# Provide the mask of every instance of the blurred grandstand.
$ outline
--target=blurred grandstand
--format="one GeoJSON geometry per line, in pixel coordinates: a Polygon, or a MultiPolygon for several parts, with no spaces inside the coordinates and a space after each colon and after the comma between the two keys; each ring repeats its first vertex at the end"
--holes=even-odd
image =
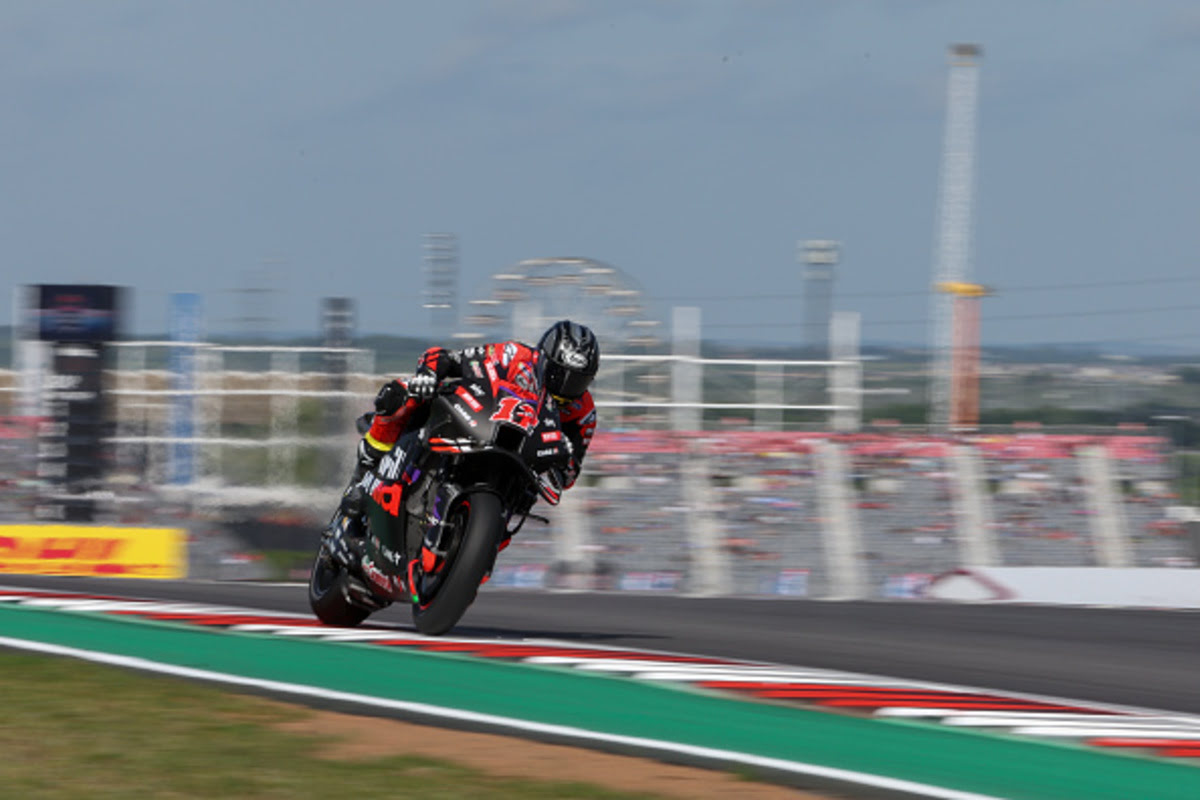
{"type": "MultiPolygon", "coordinates": [[[[763,430],[763,417],[750,405],[741,423],[707,422],[711,430],[675,431],[668,425],[637,427],[637,411],[617,405],[604,414],[623,421],[596,436],[582,482],[550,516],[550,526],[528,523],[503,556],[490,585],[497,587],[576,588],[761,596],[905,598],[917,596],[929,578],[991,552],[992,566],[1108,566],[1096,538],[1101,514],[1110,516],[1128,546],[1128,566],[1182,566],[1196,563],[1177,506],[1175,465],[1167,438],[1140,427],[1063,431],[1023,427],[934,435],[923,429],[881,424],[842,434],[811,423],[808,430],[763,430]],[[1104,459],[1110,476],[1099,480],[1087,468],[1087,457],[1104,459]]],[[[257,352],[228,348],[197,384],[200,424],[193,439],[198,467],[189,484],[169,482],[169,382],[165,372],[148,368],[112,370],[106,379],[116,389],[108,482],[95,493],[99,521],[120,523],[183,522],[192,532],[192,574],[230,578],[268,575],[262,553],[309,550],[340,489],[354,442],[352,422],[382,380],[363,353],[335,387],[321,368],[320,352],[257,352]]],[[[0,514],[6,522],[37,519],[37,420],[12,416],[11,392],[1,394],[0,514]]],[[[14,386],[12,373],[0,377],[0,389],[14,386]]]]}
{"type": "Polygon", "coordinates": [[[985,468],[984,503],[991,507],[989,533],[999,554],[995,566],[1100,566],[1091,525],[1097,512],[1087,495],[1080,453],[1098,447],[1116,469],[1116,491],[1132,556],[1130,566],[1183,566],[1193,564],[1182,523],[1173,517],[1172,471],[1166,439],[1148,434],[1108,432],[1088,435],[1012,432],[946,437],[900,432],[868,432],[856,434],[743,432],[714,434],[617,433],[597,437],[584,489],[577,490],[589,524],[587,574],[556,574],[556,529],[515,539],[496,582],[504,585],[589,585],[595,588],[706,593],[713,580],[700,574],[696,501],[688,496],[689,464],[706,461],[703,510],[715,528],[720,591],[742,595],[845,596],[832,581],[829,553],[829,504],[821,484],[830,479],[819,453],[831,443],[849,455],[850,472],[842,476],[857,522],[852,535],[861,547],[853,556],[862,579],[861,596],[877,598],[915,597],[932,576],[964,564],[964,542],[956,495],[964,490],[953,453],[962,446],[977,453],[985,468]]]}

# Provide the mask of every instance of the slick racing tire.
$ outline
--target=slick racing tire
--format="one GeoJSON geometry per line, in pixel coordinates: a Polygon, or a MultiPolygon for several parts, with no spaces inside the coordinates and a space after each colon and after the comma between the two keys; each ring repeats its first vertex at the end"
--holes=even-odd
{"type": "Polygon", "coordinates": [[[360,624],[371,612],[349,603],[346,597],[346,585],[348,578],[347,572],[328,555],[326,547],[322,545],[313,564],[308,587],[308,595],[311,608],[319,620],[326,625],[342,627],[354,627],[360,624]]]}
{"type": "Polygon", "coordinates": [[[481,582],[493,566],[504,525],[502,504],[496,496],[486,492],[473,492],[455,504],[447,521],[451,528],[444,575],[420,577],[417,595],[420,599],[412,604],[412,618],[418,631],[427,635],[440,635],[452,629],[474,601],[481,582]]]}

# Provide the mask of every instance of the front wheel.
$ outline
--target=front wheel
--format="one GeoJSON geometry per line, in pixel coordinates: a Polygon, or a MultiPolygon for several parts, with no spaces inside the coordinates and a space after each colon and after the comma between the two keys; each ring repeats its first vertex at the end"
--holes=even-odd
{"type": "Polygon", "coordinates": [[[455,505],[446,524],[450,526],[445,574],[430,582],[431,575],[423,578],[432,591],[430,597],[417,592],[420,599],[412,604],[412,617],[417,630],[426,635],[439,635],[452,629],[474,600],[481,582],[493,564],[504,527],[503,508],[500,499],[488,492],[472,492],[455,505]]]}
{"type": "Polygon", "coordinates": [[[356,627],[369,615],[369,611],[349,603],[346,592],[348,577],[346,570],[334,561],[328,554],[326,547],[323,543],[319,549],[311,571],[308,589],[309,602],[314,613],[321,622],[327,625],[342,627],[356,627]]]}

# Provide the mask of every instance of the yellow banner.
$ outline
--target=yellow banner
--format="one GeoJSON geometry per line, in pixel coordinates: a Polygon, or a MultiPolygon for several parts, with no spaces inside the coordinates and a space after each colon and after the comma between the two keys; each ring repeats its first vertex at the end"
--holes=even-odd
{"type": "Polygon", "coordinates": [[[47,524],[43,525],[0,525],[0,573],[170,579],[187,577],[186,532],[180,529],[162,528],[137,528],[47,524]]]}

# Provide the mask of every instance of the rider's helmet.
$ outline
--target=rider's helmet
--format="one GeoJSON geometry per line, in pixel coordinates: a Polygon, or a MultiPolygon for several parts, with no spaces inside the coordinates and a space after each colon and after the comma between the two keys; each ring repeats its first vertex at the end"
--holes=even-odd
{"type": "Polygon", "coordinates": [[[538,348],[544,361],[544,383],[549,393],[559,400],[575,400],[584,394],[598,371],[600,356],[598,341],[592,331],[586,326],[567,320],[561,320],[550,326],[538,341],[538,348]]]}

